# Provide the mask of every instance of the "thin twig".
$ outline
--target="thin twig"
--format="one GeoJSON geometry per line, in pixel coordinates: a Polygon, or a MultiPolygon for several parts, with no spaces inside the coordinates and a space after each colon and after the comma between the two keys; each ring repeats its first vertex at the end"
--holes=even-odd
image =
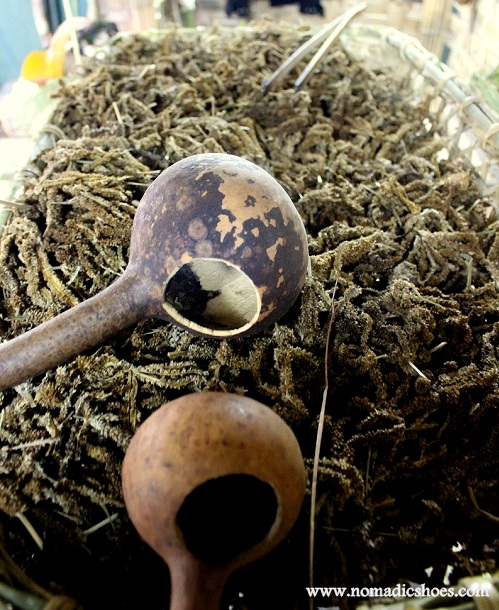
{"type": "Polygon", "coordinates": [[[466,284],[465,291],[467,292],[471,291],[472,287],[473,273],[473,259],[472,255],[467,254],[465,258],[466,260],[466,284]]]}
{"type": "Polygon", "coordinates": [[[322,59],[332,44],[355,16],[367,8],[367,3],[361,3],[348,11],[342,16],[340,21],[324,42],[320,48],[294,83],[295,90],[298,90],[306,82],[316,66],[322,59]]]}
{"type": "Polygon", "coordinates": [[[444,341],[442,341],[437,345],[429,350],[429,354],[434,353],[439,350],[446,346],[448,342],[444,341]]]}
{"type": "Polygon", "coordinates": [[[341,20],[341,17],[338,17],[331,22],[327,24],[306,42],[299,46],[297,50],[277,68],[271,76],[262,83],[261,90],[262,94],[264,94],[271,90],[295,67],[310,50],[322,42],[329,34],[332,29],[336,27],[341,20]]]}
{"type": "Polygon", "coordinates": [[[24,513],[18,512],[15,515],[21,522],[24,526],[30,535],[33,539],[38,548],[43,551],[44,545],[43,541],[41,537],[37,532],[34,527],[24,513]]]}
{"type": "Polygon", "coordinates": [[[372,448],[369,445],[368,451],[366,467],[365,483],[364,487],[366,498],[369,490],[369,479],[370,473],[372,448]]]}
{"type": "Polygon", "coordinates": [[[427,381],[431,381],[430,380],[412,361],[408,361],[409,366],[415,371],[418,375],[419,376],[427,381]]]}
{"type": "MultiPolygon", "coordinates": [[[[296,51],[277,68],[271,76],[262,83],[261,90],[261,94],[264,95],[275,87],[289,72],[295,68],[306,54],[321,43],[323,43],[320,49],[308,65],[304,72],[311,71],[322,57],[333,42],[353,18],[357,14],[362,11],[367,7],[367,3],[361,3],[346,12],[327,24],[313,36],[299,47],[296,51]],[[314,65],[310,67],[313,61],[314,65]]],[[[302,73],[295,83],[295,88],[299,88],[306,78],[308,78],[308,74],[302,73]]]]}
{"type": "Polygon", "coordinates": [[[91,534],[105,526],[113,522],[119,515],[119,513],[114,513],[105,519],[92,526],[86,530],[83,531],[83,534],[87,535],[91,534]]]}
{"type": "Polygon", "coordinates": [[[7,445],[1,448],[11,451],[23,449],[27,449],[47,445],[52,445],[59,442],[60,438],[48,438],[46,439],[41,439],[16,445],[9,446],[7,445]]]}
{"type": "MultiPolygon", "coordinates": [[[[317,432],[312,475],[311,494],[310,522],[309,543],[309,572],[310,586],[313,587],[314,579],[314,562],[315,540],[315,518],[319,461],[321,444],[324,425],[325,411],[329,387],[329,376],[328,372],[329,364],[329,348],[335,314],[335,296],[337,288],[337,279],[333,289],[332,298],[331,313],[328,325],[326,340],[324,370],[325,382],[317,432]]],[[[313,610],[313,601],[311,598],[310,603],[310,609],[313,610]]]]}
{"type": "Polygon", "coordinates": [[[123,120],[118,106],[116,102],[114,101],[113,100],[112,105],[113,109],[115,113],[119,124],[123,124],[123,120]]]}
{"type": "Polygon", "coordinates": [[[0,199],[0,205],[3,205],[9,208],[13,208],[26,207],[28,204],[22,202],[10,201],[0,199]]]}
{"type": "Polygon", "coordinates": [[[480,508],[478,504],[473,490],[469,484],[468,486],[468,491],[472,502],[477,511],[478,511],[483,515],[489,519],[497,523],[499,523],[499,517],[498,517],[491,513],[480,508]]]}

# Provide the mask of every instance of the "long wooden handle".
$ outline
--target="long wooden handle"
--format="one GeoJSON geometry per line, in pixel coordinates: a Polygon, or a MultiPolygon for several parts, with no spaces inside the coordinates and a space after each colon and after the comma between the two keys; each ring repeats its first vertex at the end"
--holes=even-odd
{"type": "Polygon", "coordinates": [[[99,294],[83,302],[35,328],[5,343],[0,345],[0,391],[12,387],[67,361],[82,352],[101,343],[121,330],[144,318],[145,309],[137,298],[134,275],[126,272],[120,278],[99,294]]]}

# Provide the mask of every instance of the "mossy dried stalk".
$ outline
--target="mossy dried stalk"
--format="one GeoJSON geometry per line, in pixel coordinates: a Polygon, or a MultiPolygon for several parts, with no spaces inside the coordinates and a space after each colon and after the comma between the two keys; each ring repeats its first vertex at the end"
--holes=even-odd
{"type": "MultiPolygon", "coordinates": [[[[65,136],[39,156],[40,178],[27,175],[21,207],[3,234],[0,252],[0,329],[3,339],[11,338],[102,290],[121,274],[127,262],[131,225],[138,200],[159,171],[190,154],[221,151],[241,155],[265,167],[280,181],[295,202],[308,231],[313,271],[298,302],[278,324],[253,338],[225,341],[197,338],[167,323],[145,321],[91,352],[1,395],[0,498],[7,547],[39,582],[53,582],[91,607],[165,607],[164,587],[154,584],[153,574],[164,579],[164,567],[140,544],[123,508],[119,476],[123,454],[137,425],[164,402],[191,391],[216,390],[243,393],[267,404],[289,423],[299,439],[310,474],[323,393],[327,327],[335,288],[335,316],[329,348],[329,382],[317,486],[315,582],[322,586],[360,586],[406,579],[439,584],[450,564],[453,578],[495,569],[497,534],[498,479],[499,327],[499,241],[494,206],[479,190],[472,171],[458,159],[444,160],[436,154],[445,146],[428,117],[428,104],[411,100],[403,82],[349,59],[338,45],[300,93],[293,90],[294,72],[277,90],[259,98],[260,85],[309,34],[305,28],[289,30],[263,23],[250,30],[221,32],[214,28],[187,36],[175,30],[154,40],[127,36],[101,61],[86,63],[79,78],[64,81],[53,122],[65,136]],[[45,539],[44,552],[37,552],[13,515],[24,510],[45,539]],[[120,515],[92,534],[83,533],[115,512],[120,515]],[[91,592],[105,577],[107,594],[96,600],[91,592]]],[[[237,606],[240,589],[248,608],[304,608],[308,565],[307,509],[287,544],[262,563],[244,571],[228,589],[227,602],[237,606]]]]}

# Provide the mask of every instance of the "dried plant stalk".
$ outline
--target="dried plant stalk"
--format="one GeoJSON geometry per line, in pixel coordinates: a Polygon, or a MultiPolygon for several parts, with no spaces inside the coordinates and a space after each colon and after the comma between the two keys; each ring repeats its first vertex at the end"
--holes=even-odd
{"type": "MultiPolygon", "coordinates": [[[[321,586],[360,586],[401,580],[428,581],[424,568],[433,565],[433,582],[452,565],[454,577],[495,570],[493,519],[498,503],[497,405],[499,401],[499,241],[494,206],[478,185],[473,171],[459,158],[444,159],[438,152],[445,146],[428,114],[428,102],[408,96],[405,81],[349,58],[337,43],[301,92],[292,87],[302,64],[262,100],[258,98],[262,82],[311,35],[307,28],[286,28],[265,22],[226,33],[214,28],[186,35],[175,28],[163,35],[122,37],[104,58],[83,64],[80,77],[63,82],[53,123],[60,140],[39,154],[37,176],[26,175],[21,207],[15,209],[0,242],[0,334],[5,341],[102,290],[124,271],[135,209],[146,187],[162,169],[192,153],[224,151],[248,158],[269,170],[290,194],[307,228],[312,271],[298,302],[278,324],[253,338],[229,341],[196,338],[173,326],[155,321],[142,322],[107,343],[0,396],[0,506],[7,547],[40,582],[57,582],[85,605],[97,607],[87,581],[69,576],[61,560],[93,579],[106,578],[101,607],[164,607],[165,591],[151,580],[164,581],[164,570],[136,539],[123,507],[119,476],[124,451],[137,425],[164,402],[193,391],[218,390],[246,394],[270,406],[290,424],[300,442],[315,495],[313,516],[309,501],[288,543],[263,565],[237,577],[226,595],[236,608],[241,590],[248,608],[307,608],[310,516],[314,532],[314,582],[321,586]],[[33,540],[12,516],[21,511],[44,540],[44,555],[33,549],[33,540]],[[320,460],[316,459],[317,421],[320,425],[320,460]],[[328,339],[333,300],[335,325],[328,339]],[[103,519],[106,525],[89,534],[103,519]],[[452,550],[457,539],[463,550],[452,550]]],[[[329,599],[329,605],[345,605],[346,599],[329,599]]]]}

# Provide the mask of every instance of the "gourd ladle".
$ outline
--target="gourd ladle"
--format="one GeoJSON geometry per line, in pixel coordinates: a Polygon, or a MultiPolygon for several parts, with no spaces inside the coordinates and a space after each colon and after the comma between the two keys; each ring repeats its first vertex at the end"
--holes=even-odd
{"type": "Polygon", "coordinates": [[[284,421],[272,410],[249,397],[219,392],[205,392],[185,395],[159,408],[137,430],[125,454],[122,471],[123,494],[129,517],[143,540],[160,555],[169,567],[171,584],[170,610],[219,610],[222,593],[228,576],[238,568],[267,554],[289,533],[299,514],[305,493],[306,475],[302,456],[296,437],[284,421]]]}
{"type": "Polygon", "coordinates": [[[229,154],[209,153],[191,156],[174,164],[160,174],[147,189],[136,211],[131,238],[129,262],[122,276],[102,292],[29,331],[0,345],[0,390],[5,390],[66,361],[78,354],[101,343],[123,329],[141,320],[152,318],[165,319],[201,336],[223,338],[239,337],[254,333],[271,324],[288,311],[302,288],[308,269],[308,249],[305,229],[296,208],[280,184],[265,170],[245,159],[229,154]]]}

